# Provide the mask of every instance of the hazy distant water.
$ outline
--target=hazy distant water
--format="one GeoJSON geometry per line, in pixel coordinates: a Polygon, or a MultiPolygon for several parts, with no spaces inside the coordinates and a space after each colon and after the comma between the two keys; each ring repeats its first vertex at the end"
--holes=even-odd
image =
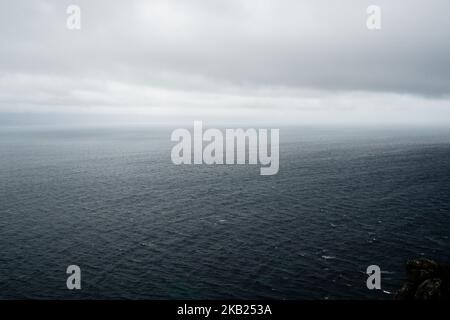
{"type": "Polygon", "coordinates": [[[396,289],[404,278],[403,264],[407,258],[424,255],[450,263],[450,130],[408,129],[394,130],[294,128],[281,128],[280,171],[276,176],[259,176],[259,166],[175,166],[170,161],[171,129],[70,129],[62,130],[0,129],[0,298],[9,298],[349,298],[391,298],[385,294],[368,291],[365,286],[365,267],[376,263],[383,269],[382,287],[388,291],[396,289]],[[67,291],[65,268],[75,263],[82,268],[82,291],[74,292],[67,291]]]}

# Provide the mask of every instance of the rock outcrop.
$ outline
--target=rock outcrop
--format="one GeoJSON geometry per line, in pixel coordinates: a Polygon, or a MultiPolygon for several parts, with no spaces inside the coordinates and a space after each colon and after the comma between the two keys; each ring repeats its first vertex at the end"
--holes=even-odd
{"type": "Polygon", "coordinates": [[[400,300],[450,300],[450,267],[438,263],[432,260],[424,258],[409,260],[406,264],[407,282],[398,291],[395,296],[395,299],[400,300]]]}

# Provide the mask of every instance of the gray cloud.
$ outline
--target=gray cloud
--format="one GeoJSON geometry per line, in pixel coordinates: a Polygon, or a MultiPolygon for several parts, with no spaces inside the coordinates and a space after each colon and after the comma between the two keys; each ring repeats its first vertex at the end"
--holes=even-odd
{"type": "Polygon", "coordinates": [[[450,3],[444,0],[421,1],[417,0],[375,1],[382,8],[382,30],[369,32],[366,27],[366,8],[373,2],[360,0],[334,1],[195,0],[147,1],[19,1],[1,1],[0,11],[0,111],[68,110],[73,111],[112,110],[157,113],[227,114],[229,109],[243,113],[254,110],[268,110],[284,113],[288,110],[296,115],[309,115],[316,109],[315,118],[337,116],[355,108],[367,110],[362,114],[372,114],[382,108],[377,103],[388,103],[398,118],[406,100],[418,118],[423,118],[423,107],[430,115],[430,119],[437,119],[450,114],[447,107],[450,91],[450,44],[448,40],[450,3]],[[82,11],[82,29],[77,31],[66,30],[66,7],[72,3],[80,6],[82,11]]]}

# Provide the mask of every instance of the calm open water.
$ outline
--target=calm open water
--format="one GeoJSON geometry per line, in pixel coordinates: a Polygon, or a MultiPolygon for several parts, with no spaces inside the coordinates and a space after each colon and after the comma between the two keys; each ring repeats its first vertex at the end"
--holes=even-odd
{"type": "Polygon", "coordinates": [[[280,172],[273,176],[259,176],[259,166],[174,166],[170,159],[172,128],[73,128],[69,129],[41,128],[2,128],[0,132],[0,298],[126,298],[133,299],[156,298],[276,298],[280,299],[369,298],[391,298],[390,294],[370,291],[365,287],[367,265],[376,264],[382,268],[382,289],[393,292],[404,280],[404,263],[408,258],[424,256],[450,263],[450,130],[430,129],[280,128],[280,172]],[[71,264],[80,265],[82,272],[82,291],[66,290],[66,267],[71,264]]]}

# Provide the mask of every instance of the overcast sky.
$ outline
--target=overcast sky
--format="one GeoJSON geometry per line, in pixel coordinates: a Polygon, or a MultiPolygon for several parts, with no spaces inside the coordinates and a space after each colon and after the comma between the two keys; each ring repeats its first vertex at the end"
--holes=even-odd
{"type": "Polygon", "coordinates": [[[450,1],[446,0],[343,0],[339,1],[329,0],[231,0],[63,1],[0,0],[0,113],[23,112],[29,114],[43,112],[135,115],[154,119],[243,120],[257,120],[289,123],[344,122],[367,123],[450,123],[450,1]],[[371,3],[381,7],[381,30],[368,30],[366,26],[367,8],[371,3]],[[81,30],[70,30],[66,28],[67,8],[71,3],[81,7],[81,30]]]}

